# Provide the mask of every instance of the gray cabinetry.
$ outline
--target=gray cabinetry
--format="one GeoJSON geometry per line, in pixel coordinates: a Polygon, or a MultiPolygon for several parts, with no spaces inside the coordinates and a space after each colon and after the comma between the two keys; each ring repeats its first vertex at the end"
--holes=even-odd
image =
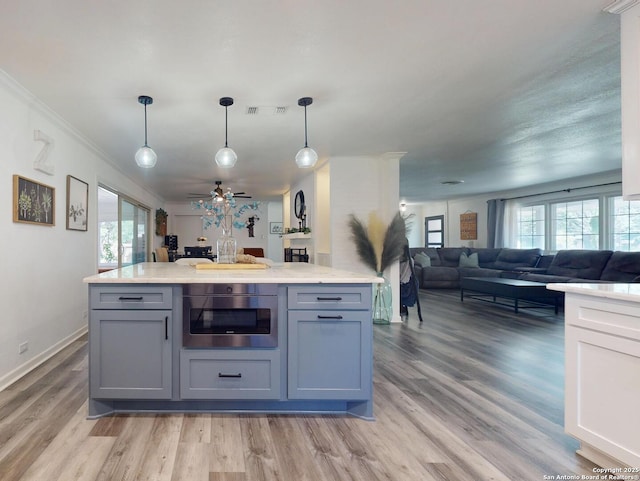
{"type": "Polygon", "coordinates": [[[276,349],[255,350],[251,349],[216,349],[198,350],[183,349],[180,355],[180,393],[182,399],[278,399],[280,394],[280,350],[276,349]]]}
{"type": "Polygon", "coordinates": [[[171,344],[172,332],[171,287],[92,287],[90,295],[91,302],[90,325],[90,397],[97,399],[170,399],[172,383],[171,344]]]}
{"type": "Polygon", "coordinates": [[[372,325],[370,312],[371,298],[371,287],[311,286],[289,287],[288,298],[288,398],[294,399],[337,400],[367,400],[371,398],[372,334],[372,325]]]}

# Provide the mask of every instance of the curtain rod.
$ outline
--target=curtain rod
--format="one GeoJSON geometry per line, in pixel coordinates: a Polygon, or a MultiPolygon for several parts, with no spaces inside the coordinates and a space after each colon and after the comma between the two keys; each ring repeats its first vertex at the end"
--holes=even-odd
{"type": "Polygon", "coordinates": [[[570,188],[553,191],[546,192],[534,194],[525,195],[507,198],[500,198],[501,201],[513,200],[531,197],[551,194],[565,192],[569,193],[574,190],[588,189],[591,188],[607,186],[614,185],[623,183],[622,181],[613,182],[600,184],[589,186],[570,188]]]}

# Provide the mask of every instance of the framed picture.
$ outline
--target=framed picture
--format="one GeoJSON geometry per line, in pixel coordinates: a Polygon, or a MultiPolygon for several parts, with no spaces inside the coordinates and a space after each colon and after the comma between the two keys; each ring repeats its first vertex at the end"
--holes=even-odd
{"type": "Polygon", "coordinates": [[[283,232],[283,223],[281,222],[270,222],[270,234],[282,234],[283,232]]]}
{"type": "Polygon", "coordinates": [[[471,212],[460,214],[460,240],[477,240],[477,213],[471,212]]]}
{"type": "Polygon", "coordinates": [[[18,175],[13,175],[13,221],[48,226],[55,226],[55,188],[18,175]]]}
{"type": "Polygon", "coordinates": [[[69,230],[87,231],[88,199],[88,184],[70,175],[67,175],[67,187],[66,210],[66,228],[69,230]]]}

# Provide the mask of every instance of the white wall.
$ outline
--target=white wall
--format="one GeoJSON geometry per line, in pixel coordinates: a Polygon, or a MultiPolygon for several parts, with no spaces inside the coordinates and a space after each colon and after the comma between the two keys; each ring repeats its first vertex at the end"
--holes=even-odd
{"type": "Polygon", "coordinates": [[[309,171],[308,175],[304,176],[299,182],[293,185],[285,198],[285,210],[284,216],[285,222],[284,228],[299,228],[299,224],[300,220],[295,216],[294,204],[296,195],[299,190],[303,191],[305,199],[306,211],[306,224],[311,230],[311,239],[284,239],[283,248],[289,247],[294,248],[306,248],[310,263],[316,263],[316,246],[315,248],[316,237],[321,230],[325,228],[321,223],[317,213],[318,203],[327,201],[317,196],[316,192],[315,171],[309,171]]]}
{"type": "Polygon", "coordinates": [[[86,332],[87,288],[81,279],[97,272],[97,242],[96,215],[97,183],[103,182],[149,206],[154,211],[161,201],[131,182],[108,162],[99,151],[83,139],[81,135],[0,70],[0,183],[0,204],[5,212],[0,217],[0,229],[6,244],[2,264],[2,285],[0,289],[0,304],[2,308],[2,320],[0,324],[0,390],[78,336],[86,332]],[[14,173],[55,188],[55,226],[51,227],[12,222],[13,189],[12,178],[14,173]],[[66,178],[69,174],[89,184],[88,232],[66,230],[66,178]],[[54,165],[55,172],[52,176],[33,169],[33,162],[44,144],[33,140],[34,130],[40,130],[54,140],[54,146],[49,155],[48,162],[54,165]],[[18,354],[18,345],[28,342],[28,351],[18,354]]]}
{"type": "MultiPolygon", "coordinates": [[[[403,153],[392,153],[376,157],[369,156],[334,158],[330,159],[330,222],[332,231],[331,242],[331,266],[351,271],[371,274],[370,269],[361,262],[356,252],[348,225],[349,215],[353,214],[366,223],[371,212],[375,211],[386,225],[399,210],[399,160],[403,153]]],[[[399,267],[397,263],[384,273],[391,283],[394,308],[393,321],[400,321],[399,310],[399,267]]]]}

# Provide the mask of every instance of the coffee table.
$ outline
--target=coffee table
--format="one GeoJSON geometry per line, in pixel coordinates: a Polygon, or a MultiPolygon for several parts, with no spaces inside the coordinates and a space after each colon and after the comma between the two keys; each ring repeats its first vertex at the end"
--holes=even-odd
{"type": "Polygon", "coordinates": [[[465,291],[470,291],[476,293],[466,297],[513,307],[516,313],[522,308],[554,308],[556,315],[558,311],[559,302],[563,297],[563,292],[547,290],[545,283],[505,278],[479,277],[466,277],[461,279],[461,301],[464,301],[465,291]],[[499,298],[514,300],[512,304],[498,301],[499,298]],[[485,299],[488,297],[493,300],[485,299]]]}

